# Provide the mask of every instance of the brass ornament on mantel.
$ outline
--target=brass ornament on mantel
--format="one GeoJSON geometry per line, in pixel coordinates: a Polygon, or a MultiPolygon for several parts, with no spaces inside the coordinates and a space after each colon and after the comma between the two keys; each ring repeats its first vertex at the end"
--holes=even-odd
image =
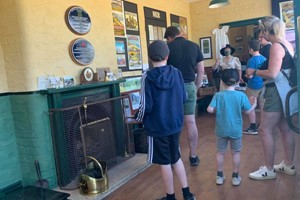
{"type": "Polygon", "coordinates": [[[96,82],[98,81],[98,77],[97,73],[94,73],[93,69],[89,67],[87,67],[83,69],[80,75],[80,83],[82,84],[96,82]]]}

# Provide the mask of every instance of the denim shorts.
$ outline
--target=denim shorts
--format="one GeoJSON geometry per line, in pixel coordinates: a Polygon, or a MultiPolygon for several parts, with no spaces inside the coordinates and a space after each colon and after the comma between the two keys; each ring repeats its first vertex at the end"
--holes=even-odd
{"type": "Polygon", "coordinates": [[[196,103],[197,97],[197,93],[196,86],[194,82],[189,82],[191,83],[185,83],[185,88],[187,95],[187,100],[184,104],[184,115],[191,115],[195,114],[196,103]]]}
{"type": "Polygon", "coordinates": [[[242,138],[236,139],[235,139],[228,137],[223,137],[217,136],[216,140],[217,150],[219,152],[226,152],[227,148],[228,141],[229,143],[230,141],[230,145],[231,151],[236,152],[240,152],[242,149],[242,138]]]}
{"type": "Polygon", "coordinates": [[[266,87],[266,89],[264,95],[265,102],[264,104],[263,111],[268,112],[282,112],[283,108],[282,107],[282,103],[278,92],[276,86],[272,86],[270,87],[266,87]]]}

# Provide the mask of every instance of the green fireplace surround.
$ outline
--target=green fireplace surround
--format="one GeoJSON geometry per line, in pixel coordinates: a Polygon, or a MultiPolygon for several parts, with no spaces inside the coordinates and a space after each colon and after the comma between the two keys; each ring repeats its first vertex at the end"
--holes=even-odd
{"type": "Polygon", "coordinates": [[[63,99],[75,97],[79,95],[90,95],[98,92],[108,92],[110,98],[120,96],[119,81],[113,81],[111,82],[100,82],[91,84],[79,85],[67,88],[55,89],[51,89],[33,92],[9,93],[0,94],[0,161],[0,190],[8,187],[17,183],[22,183],[23,186],[34,185],[37,179],[34,162],[37,159],[40,163],[42,177],[48,180],[50,189],[58,186],[58,182],[54,154],[51,132],[49,117],[49,108],[61,108],[63,99]]]}

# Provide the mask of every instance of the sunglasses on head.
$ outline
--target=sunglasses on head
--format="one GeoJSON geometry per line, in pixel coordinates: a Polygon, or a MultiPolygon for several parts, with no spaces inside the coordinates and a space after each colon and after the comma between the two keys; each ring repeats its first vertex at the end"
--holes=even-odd
{"type": "Polygon", "coordinates": [[[259,30],[263,32],[267,32],[266,26],[265,25],[263,21],[261,20],[259,20],[258,23],[261,24],[262,24],[263,28],[260,26],[259,25],[259,30]]]}

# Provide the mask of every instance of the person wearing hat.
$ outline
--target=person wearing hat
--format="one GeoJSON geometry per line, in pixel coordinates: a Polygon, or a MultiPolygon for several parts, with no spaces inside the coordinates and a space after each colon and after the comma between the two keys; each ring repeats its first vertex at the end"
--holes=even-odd
{"type": "Polygon", "coordinates": [[[248,98],[243,92],[236,91],[235,88],[238,85],[240,77],[237,69],[225,69],[222,71],[222,75],[221,79],[224,84],[224,90],[214,94],[214,95],[207,109],[209,113],[216,113],[215,135],[216,133],[217,161],[217,169],[216,184],[221,185],[224,183],[225,177],[223,173],[224,157],[227,149],[227,145],[229,142],[233,159],[232,186],[238,186],[241,182],[241,178],[239,174],[240,162],[240,152],[242,148],[242,133],[243,121],[242,112],[248,114],[255,109],[257,101],[256,98],[252,97],[248,98]],[[252,103],[250,105],[249,99],[252,103]]]}
{"type": "MultiPolygon", "coordinates": [[[[235,50],[230,44],[228,44],[220,50],[221,55],[223,56],[222,58],[217,60],[213,68],[215,70],[233,69],[237,69],[239,74],[239,81],[241,82],[245,82],[242,80],[242,76],[241,63],[238,57],[231,56],[234,54],[235,50]]],[[[224,88],[222,82],[220,82],[220,86],[219,90],[221,91],[225,89],[224,88]]]]}
{"type": "Polygon", "coordinates": [[[141,104],[136,115],[136,121],[142,121],[144,126],[145,133],[148,137],[148,142],[149,148],[148,155],[150,162],[160,165],[161,173],[164,183],[167,195],[160,200],[176,200],[175,196],[173,178],[173,168],[182,186],[182,191],[184,200],[196,200],[196,198],[189,190],[186,173],[181,157],[179,146],[179,139],[181,131],[183,127],[184,114],[183,105],[187,98],[182,75],[180,71],[173,66],[167,65],[167,61],[169,54],[169,50],[168,46],[164,41],[156,40],[149,45],[148,50],[148,57],[152,62],[153,68],[143,73],[142,79],[141,98],[141,104]]]}
{"type": "Polygon", "coordinates": [[[199,45],[195,43],[184,38],[181,34],[179,29],[174,26],[169,26],[165,32],[164,37],[167,41],[168,45],[170,49],[170,53],[167,64],[171,65],[180,70],[183,76],[185,87],[188,95],[188,99],[184,105],[184,118],[185,124],[187,128],[187,136],[189,148],[189,158],[191,166],[198,166],[201,161],[197,155],[198,135],[198,130],[196,125],[195,116],[196,105],[197,97],[197,92],[198,88],[202,86],[203,82],[204,68],[204,58],[202,53],[200,50],[199,45]],[[195,79],[195,70],[196,72],[196,82],[195,79]]]}

